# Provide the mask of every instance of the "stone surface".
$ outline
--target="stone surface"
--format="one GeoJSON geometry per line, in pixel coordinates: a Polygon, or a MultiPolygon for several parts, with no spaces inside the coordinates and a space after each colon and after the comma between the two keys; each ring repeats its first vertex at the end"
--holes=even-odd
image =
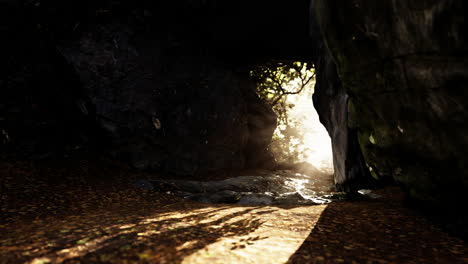
{"type": "Polygon", "coordinates": [[[270,205],[274,203],[275,201],[273,197],[267,194],[246,194],[237,202],[238,204],[253,205],[270,205]]]}
{"type": "MultiPolygon", "coordinates": [[[[249,78],[248,65],[275,54],[288,54],[283,41],[265,42],[261,40],[274,30],[268,26],[280,14],[288,16],[276,3],[265,9],[265,3],[256,3],[241,22],[231,19],[242,7],[208,1],[180,1],[176,3],[142,3],[138,5],[123,1],[97,1],[90,5],[74,3],[69,5],[59,3],[39,5],[32,3],[2,2],[1,33],[9,37],[0,53],[2,57],[0,85],[4,91],[0,100],[0,146],[15,146],[11,151],[25,153],[24,148],[42,148],[35,145],[56,146],[49,150],[31,151],[40,155],[54,152],[56,148],[79,148],[86,143],[106,149],[112,156],[130,163],[136,168],[157,170],[184,175],[200,175],[212,171],[274,166],[274,161],[267,148],[276,125],[276,115],[255,95],[255,84],[249,78]],[[20,145],[27,145],[18,151],[20,145]]],[[[300,23],[294,30],[306,32],[307,23],[300,23]]],[[[297,11],[305,2],[291,7],[297,11]]],[[[291,23],[297,22],[295,16],[291,16],[291,23]]],[[[303,41],[302,50],[308,46],[303,41]]],[[[289,27],[287,22],[280,27],[289,27]]]]}
{"type": "Polygon", "coordinates": [[[343,194],[336,192],[332,180],[332,175],[324,173],[310,174],[306,175],[290,170],[279,170],[253,176],[238,176],[222,180],[206,181],[180,180],[138,180],[133,184],[138,188],[172,194],[176,196],[204,203],[221,203],[259,205],[307,205],[322,204],[343,199],[343,194]]]}
{"type": "Polygon", "coordinates": [[[0,48],[0,153],[6,150],[16,156],[38,159],[68,155],[86,146],[92,145],[93,139],[89,134],[96,134],[94,129],[93,108],[80,86],[72,65],[68,63],[54,46],[38,32],[24,24],[22,20],[24,14],[5,14],[5,7],[0,5],[0,15],[2,19],[0,23],[0,34],[4,36],[0,48]],[[3,21],[4,15],[8,16],[13,15],[14,19],[3,21]]]}
{"type": "Polygon", "coordinates": [[[380,1],[362,0],[345,2],[317,0],[314,5],[316,17],[328,48],[337,66],[338,74],[348,94],[348,125],[356,131],[367,164],[376,178],[392,178],[401,183],[413,198],[441,207],[450,200],[463,199],[463,193],[468,187],[467,163],[468,127],[466,121],[468,117],[466,88],[468,80],[468,49],[467,26],[465,16],[468,6],[466,2],[457,0],[441,1],[420,0],[414,1],[380,1]]]}
{"type": "Polygon", "coordinates": [[[368,186],[372,181],[368,168],[365,166],[365,162],[358,141],[357,130],[348,126],[348,102],[349,96],[348,92],[342,84],[337,72],[335,63],[321,38],[319,30],[315,20],[311,20],[312,36],[318,40],[316,44],[316,54],[315,58],[316,76],[316,84],[314,88],[313,102],[322,123],[327,130],[331,138],[332,142],[334,173],[334,179],[338,189],[348,192],[353,192],[365,186],[368,186]]]}
{"type": "Polygon", "coordinates": [[[175,30],[180,26],[166,21],[161,22],[151,14],[139,14],[138,10],[126,16],[127,23],[108,21],[92,28],[83,34],[79,40],[65,45],[61,48],[62,52],[75,67],[86,90],[96,107],[97,118],[112,140],[113,152],[115,156],[130,160],[135,167],[142,169],[155,169],[183,175],[192,175],[227,169],[242,169],[249,165],[264,166],[270,162],[267,148],[276,124],[276,115],[256,96],[254,83],[250,81],[247,74],[236,72],[236,68],[216,58],[203,47],[204,41],[199,42],[192,39],[192,33],[180,33],[175,30]],[[154,19],[168,26],[169,32],[161,34],[161,25],[156,23],[154,19]],[[141,32],[136,30],[146,24],[147,30],[141,32]],[[248,156],[253,150],[258,154],[254,157],[248,156]]]}

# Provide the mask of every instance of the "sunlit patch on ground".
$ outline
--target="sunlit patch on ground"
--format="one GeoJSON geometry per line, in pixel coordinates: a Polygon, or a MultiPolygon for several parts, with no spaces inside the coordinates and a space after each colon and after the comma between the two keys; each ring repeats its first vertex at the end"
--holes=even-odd
{"type": "Polygon", "coordinates": [[[170,208],[162,210],[155,208],[156,212],[145,215],[137,214],[125,216],[125,212],[113,211],[102,213],[91,213],[79,216],[71,216],[52,222],[37,221],[30,223],[28,227],[9,225],[7,234],[2,235],[0,246],[2,254],[2,263],[63,263],[94,263],[98,262],[125,263],[141,262],[164,263],[284,263],[302,244],[327,205],[294,207],[259,207],[221,206],[187,208],[174,211],[170,208]]]}
{"type": "MultiPolygon", "coordinates": [[[[26,186],[21,180],[22,171],[15,168],[26,168],[23,176],[41,176],[30,175],[31,169],[20,164],[4,166],[0,161],[0,174],[10,177],[11,192],[2,194],[4,201],[9,201],[8,206],[0,208],[0,264],[21,263],[222,263],[433,263],[468,263],[468,244],[436,228],[422,216],[403,206],[403,195],[397,187],[376,191],[379,198],[352,202],[344,201],[312,206],[249,206],[196,203],[169,195],[133,188],[128,174],[121,169],[97,170],[96,174],[107,173],[113,176],[122,173],[121,178],[128,181],[107,181],[78,185],[54,184],[35,189],[30,186],[33,181],[26,186]],[[57,197],[65,201],[53,207],[57,197]]],[[[318,184],[316,179],[306,182],[299,173],[298,180],[289,182],[296,191],[307,191],[309,184],[318,184]]],[[[79,170],[68,169],[63,173],[47,169],[46,173],[65,175],[82,172],[80,163],[79,170]]],[[[134,179],[142,176],[133,174],[134,179]]]]}
{"type": "Polygon", "coordinates": [[[262,224],[255,230],[247,235],[240,236],[224,237],[185,258],[182,263],[190,264],[191,263],[285,263],[294,254],[310,233],[319,218],[321,213],[326,208],[326,204],[321,206],[305,207],[298,207],[287,210],[271,207],[266,207],[251,211],[250,214],[256,216],[262,224]],[[267,214],[263,213],[265,209],[267,214]]]}

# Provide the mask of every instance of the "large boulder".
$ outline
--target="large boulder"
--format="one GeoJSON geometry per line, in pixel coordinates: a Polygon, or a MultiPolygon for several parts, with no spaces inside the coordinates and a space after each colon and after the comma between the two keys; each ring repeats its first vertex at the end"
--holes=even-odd
{"type": "MultiPolygon", "coordinates": [[[[6,46],[0,52],[2,57],[0,83],[2,90],[0,108],[0,144],[12,146],[58,146],[53,148],[79,148],[99,133],[105,135],[91,145],[105,146],[111,155],[128,162],[141,169],[154,169],[176,174],[193,175],[222,170],[241,169],[249,167],[272,167],[274,162],[268,148],[276,123],[275,113],[255,94],[255,84],[249,77],[248,65],[262,59],[273,50],[282,46],[276,42],[271,48],[264,48],[262,43],[248,40],[269,23],[253,15],[263,7],[259,5],[245,17],[249,22],[243,20],[238,29],[230,33],[223,29],[233,28],[238,23],[230,18],[241,8],[230,9],[228,4],[218,5],[213,1],[180,1],[176,3],[145,2],[138,4],[123,0],[110,2],[102,1],[66,4],[47,2],[37,4],[12,1],[3,3],[0,31],[7,36],[6,46]],[[251,22],[264,23],[252,28],[251,22]],[[89,125],[97,130],[88,129],[89,125]]],[[[9,150],[25,153],[16,147],[9,150]]],[[[274,13],[265,12],[270,18],[274,13]]]]}
{"type": "Polygon", "coordinates": [[[326,0],[316,0],[314,4],[315,15],[326,44],[336,64],[339,77],[348,95],[348,126],[355,130],[366,162],[373,175],[378,178],[393,178],[403,186],[413,198],[442,208],[447,202],[463,198],[468,187],[468,152],[467,94],[468,74],[468,41],[466,13],[468,9],[468,2],[460,0],[437,1],[433,0],[395,1],[385,0],[381,1],[365,0],[348,1],[326,0]]]}
{"type": "Polygon", "coordinates": [[[0,33],[2,40],[0,47],[0,154],[7,152],[17,157],[39,159],[67,155],[91,143],[94,123],[93,118],[93,110],[81,88],[78,76],[74,72],[73,66],[64,58],[37,24],[32,24],[27,14],[16,1],[1,1],[0,6],[0,33]]]}
{"type": "Polygon", "coordinates": [[[315,20],[311,20],[311,35],[316,39],[315,56],[316,83],[314,89],[313,102],[322,123],[327,130],[331,138],[332,144],[334,172],[334,181],[338,190],[349,192],[355,192],[360,189],[368,187],[374,182],[364,160],[361,149],[358,142],[357,132],[355,128],[351,128],[348,124],[348,104],[349,96],[348,92],[342,84],[337,72],[336,66],[334,61],[320,36],[320,33],[315,20]]]}
{"type": "Polygon", "coordinates": [[[143,169],[158,169],[177,174],[190,175],[228,169],[243,169],[249,164],[257,164],[256,160],[267,161],[269,156],[268,146],[276,125],[276,116],[255,93],[255,85],[244,72],[237,72],[235,67],[230,66],[208,54],[201,54],[193,51],[193,45],[198,45],[189,37],[172,33],[176,44],[153,32],[158,32],[157,26],[144,32],[136,31],[142,24],[155,25],[151,13],[130,13],[126,23],[110,21],[94,27],[83,35],[79,40],[63,46],[60,50],[75,67],[86,90],[96,108],[97,118],[112,140],[112,152],[115,156],[130,160],[136,167],[143,169]],[[250,153],[257,154],[250,158],[250,153]]]}

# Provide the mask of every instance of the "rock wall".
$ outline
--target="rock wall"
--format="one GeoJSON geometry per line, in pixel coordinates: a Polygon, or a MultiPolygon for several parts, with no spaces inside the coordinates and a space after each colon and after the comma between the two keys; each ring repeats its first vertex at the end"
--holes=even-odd
{"type": "Polygon", "coordinates": [[[54,156],[58,153],[69,153],[80,148],[85,144],[92,143],[89,134],[95,133],[92,115],[92,108],[87,109],[89,105],[86,96],[80,88],[79,79],[70,63],[66,61],[54,45],[50,45],[50,40],[43,36],[38,24],[33,24],[28,19],[28,13],[21,10],[20,5],[15,5],[15,1],[5,1],[0,3],[0,33],[2,40],[0,47],[0,153],[7,151],[22,157],[42,158],[54,156]]]}
{"type": "Polygon", "coordinates": [[[131,161],[138,168],[163,169],[169,172],[188,175],[214,170],[231,169],[241,169],[247,165],[245,150],[252,147],[251,141],[254,136],[262,139],[265,143],[254,146],[259,157],[268,155],[267,147],[276,126],[276,116],[255,96],[255,84],[248,79],[248,74],[240,72],[209,55],[201,54],[193,51],[193,42],[181,36],[174,36],[178,43],[167,43],[165,39],[153,34],[159,30],[150,28],[147,32],[137,32],[140,23],[149,26],[154,25],[151,16],[141,18],[138,14],[133,14],[127,19],[131,21],[144,20],[127,24],[116,22],[106,22],[86,33],[77,41],[62,47],[61,51],[75,67],[86,90],[96,108],[97,118],[112,140],[113,154],[131,161]],[[265,126],[255,128],[251,121],[255,118],[265,126]],[[259,112],[251,109],[264,107],[265,111],[259,112]]]}
{"type": "Polygon", "coordinates": [[[307,37],[307,1],[299,1],[289,6],[286,13],[282,4],[268,1],[241,1],[237,4],[214,1],[201,1],[184,0],[171,2],[149,1],[74,1],[67,3],[56,1],[23,2],[12,0],[1,2],[0,30],[6,40],[0,50],[0,84],[2,91],[0,98],[0,152],[6,149],[13,153],[22,153],[27,157],[43,157],[60,155],[89,147],[105,149],[113,156],[128,162],[141,169],[155,169],[177,174],[194,175],[217,170],[272,166],[274,161],[267,148],[276,125],[276,115],[255,95],[255,85],[249,78],[248,66],[268,58],[291,59],[307,53],[309,43],[305,41],[290,42],[288,36],[277,38],[278,30],[307,37]]]}
{"type": "Polygon", "coordinates": [[[338,190],[349,192],[353,192],[370,186],[375,182],[372,178],[368,168],[366,166],[358,141],[356,129],[349,127],[348,122],[348,102],[349,96],[348,91],[344,88],[338,75],[336,65],[321,37],[317,23],[312,16],[311,25],[311,36],[316,39],[315,48],[315,57],[316,83],[314,88],[313,103],[319,115],[321,123],[325,126],[331,138],[332,142],[334,173],[334,181],[338,190]]]}
{"type": "Polygon", "coordinates": [[[358,0],[354,1],[316,0],[314,4],[315,15],[326,44],[336,64],[339,77],[348,95],[348,126],[355,130],[367,165],[374,176],[381,179],[392,178],[401,184],[414,199],[442,207],[450,201],[462,199],[468,187],[468,173],[466,169],[468,162],[468,119],[466,86],[468,82],[468,40],[466,14],[468,7],[467,1],[457,0],[438,1],[434,0],[386,1],[358,0]]]}

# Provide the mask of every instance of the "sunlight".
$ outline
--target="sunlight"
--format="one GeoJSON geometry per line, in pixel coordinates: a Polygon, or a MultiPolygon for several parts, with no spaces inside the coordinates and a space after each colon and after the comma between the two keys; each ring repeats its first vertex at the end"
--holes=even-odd
{"type": "MultiPolygon", "coordinates": [[[[320,122],[319,117],[312,103],[313,85],[316,83],[310,83],[311,87],[296,95],[288,95],[287,100],[288,103],[294,105],[288,113],[288,118],[297,123],[295,127],[303,137],[302,144],[296,144],[299,142],[292,142],[290,149],[291,152],[296,151],[300,153],[299,158],[301,162],[308,162],[315,166],[318,169],[328,173],[333,173],[333,161],[331,141],[330,137],[324,127],[320,122]]],[[[286,128],[281,124],[274,133],[278,133],[278,130],[286,128]]],[[[293,86],[298,85],[293,82],[289,85],[293,86]]]]}
{"type": "MultiPolygon", "coordinates": [[[[34,264],[53,263],[60,263],[95,254],[98,261],[107,262],[111,257],[110,253],[99,252],[106,248],[112,248],[114,253],[122,252],[126,254],[131,253],[134,258],[142,262],[161,263],[279,263],[285,263],[298,249],[310,234],[327,205],[317,205],[281,208],[272,206],[253,207],[249,206],[236,206],[210,207],[195,209],[183,212],[175,212],[151,215],[136,222],[117,224],[104,229],[106,233],[94,238],[89,234],[68,241],[71,246],[57,249],[37,257],[26,263],[34,264]],[[145,250],[138,250],[142,245],[147,246],[145,250]],[[166,247],[163,243],[169,243],[171,247],[166,247]]],[[[63,240],[63,236],[56,239],[63,240]]]]}
{"type": "Polygon", "coordinates": [[[186,217],[195,216],[204,213],[210,212],[214,209],[210,207],[184,213],[176,212],[172,213],[160,214],[153,218],[148,218],[141,221],[136,224],[132,224],[116,225],[108,227],[109,230],[115,228],[116,231],[109,231],[109,235],[104,235],[94,239],[90,239],[84,237],[76,242],[77,245],[67,248],[59,250],[50,255],[36,258],[29,262],[30,264],[55,263],[60,263],[73,258],[81,257],[85,255],[96,251],[109,245],[111,240],[123,235],[128,235],[136,232],[137,240],[141,240],[145,237],[148,237],[160,234],[163,230],[156,230],[151,228],[152,223],[164,221],[174,220],[176,221],[172,223],[164,228],[168,229],[172,229],[180,227],[187,227],[191,225],[190,223],[180,222],[176,220],[186,217]],[[143,228],[142,232],[137,232],[137,230],[143,228]]]}
{"type": "MultiPolygon", "coordinates": [[[[309,180],[307,179],[297,179],[291,178],[285,181],[285,185],[292,187],[297,193],[303,194],[303,190],[305,189],[305,184],[309,182],[309,180]]],[[[301,174],[296,174],[296,176],[300,175],[301,174]]]]}
{"type": "Polygon", "coordinates": [[[272,61],[267,63],[253,67],[250,73],[251,79],[257,82],[257,93],[261,99],[270,105],[277,116],[278,124],[269,147],[275,158],[279,164],[290,165],[301,163],[308,163],[324,173],[333,174],[333,164],[331,140],[326,130],[321,123],[318,115],[312,103],[312,96],[315,84],[315,72],[314,65],[309,62],[292,61],[282,62],[272,61]]]}
{"type": "MultiPolygon", "coordinates": [[[[249,212],[254,215],[263,223],[257,229],[247,235],[231,236],[225,236],[188,256],[182,262],[182,264],[223,263],[246,263],[277,264],[286,263],[291,256],[296,252],[310,234],[327,205],[315,205],[317,206],[297,207],[286,210],[272,207],[262,207],[249,212]],[[294,221],[299,215],[306,216],[307,221],[294,221]],[[266,215],[261,212],[269,209],[273,210],[266,215]]],[[[243,218],[243,215],[229,220],[229,222],[234,222],[243,218]]]]}

